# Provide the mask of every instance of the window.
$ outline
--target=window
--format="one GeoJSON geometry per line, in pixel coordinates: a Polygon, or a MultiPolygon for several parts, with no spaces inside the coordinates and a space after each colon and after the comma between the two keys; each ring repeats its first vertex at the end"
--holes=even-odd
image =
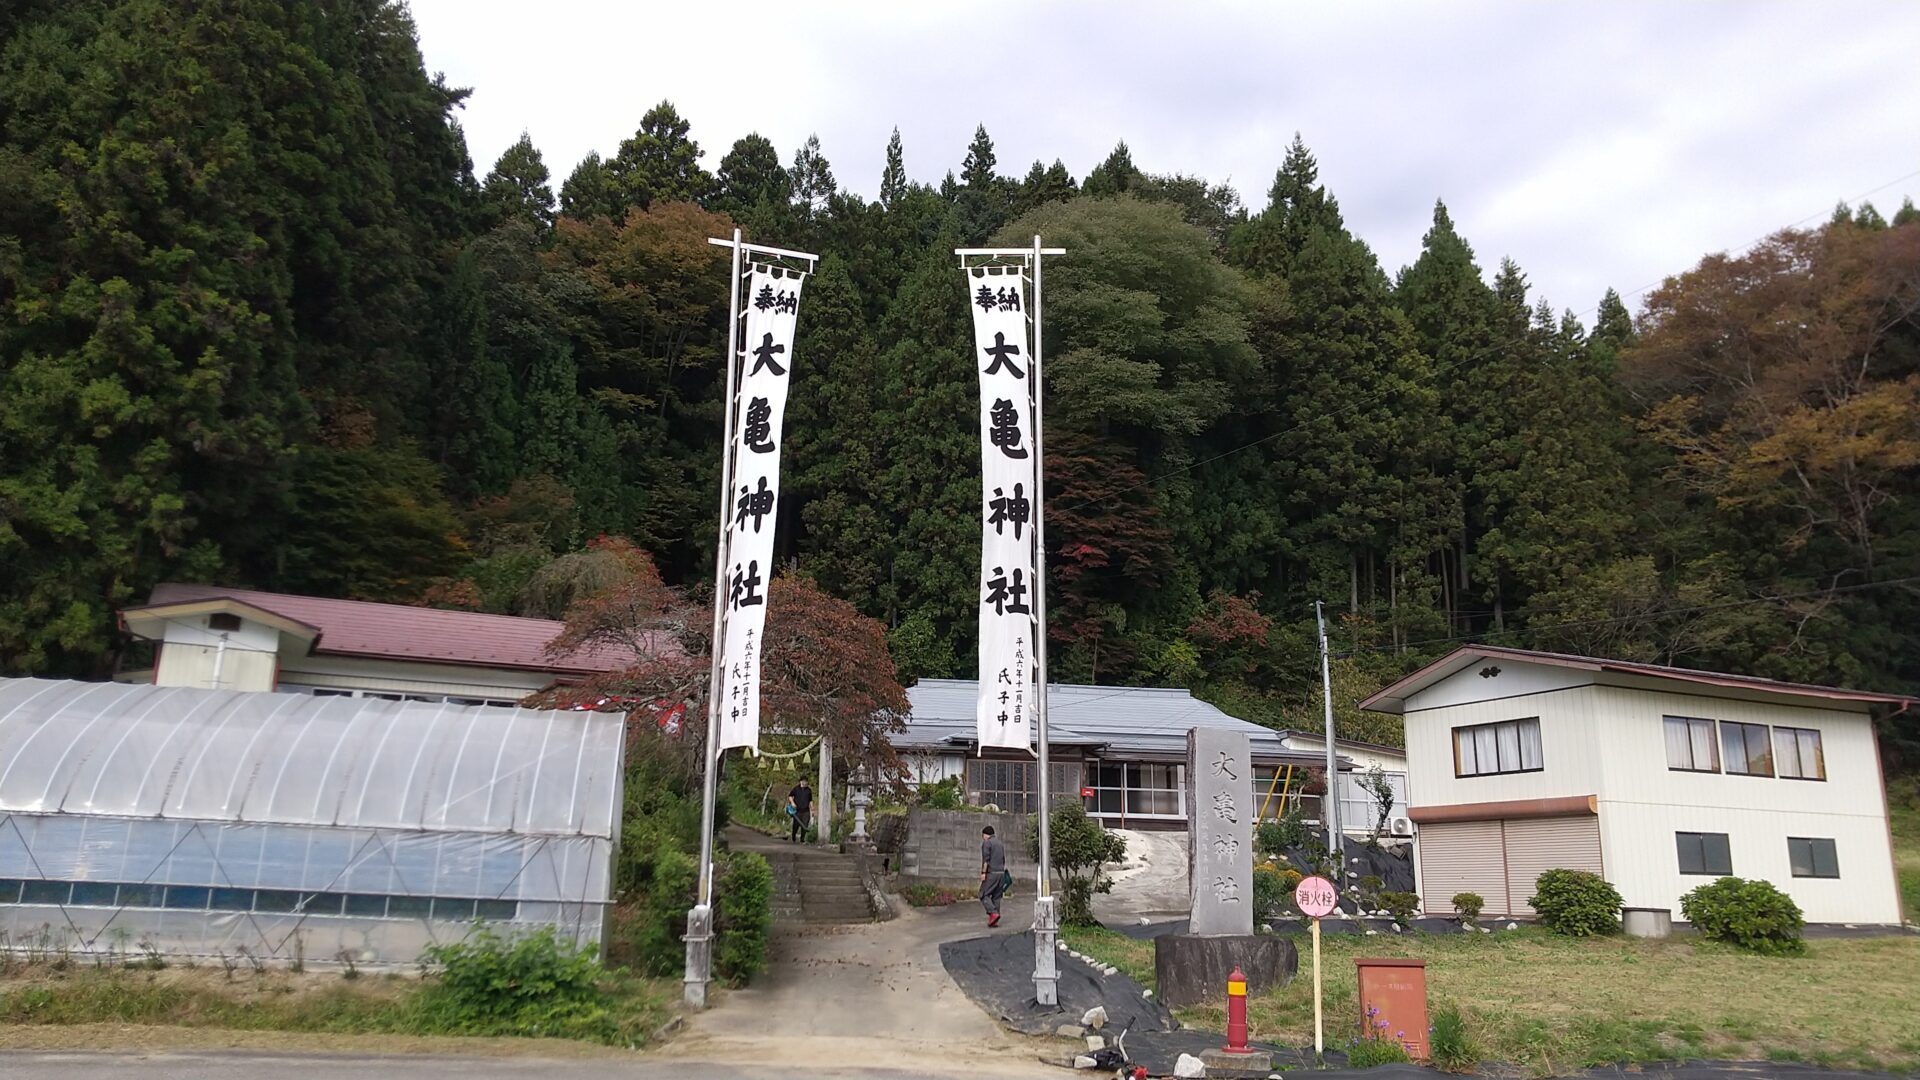
{"type": "Polygon", "coordinates": [[[1791,872],[1794,877],[1839,878],[1835,840],[1828,838],[1804,838],[1788,837],[1788,842],[1791,872]]]}
{"type": "Polygon", "coordinates": [[[1773,775],[1773,758],[1770,746],[1769,730],[1766,725],[1722,722],[1720,727],[1725,773],[1769,777],[1773,775]]]}
{"type": "Polygon", "coordinates": [[[1690,875],[1725,876],[1732,874],[1728,834],[1677,832],[1676,837],[1680,873],[1690,875]]]}
{"type": "Polygon", "coordinates": [[[1665,732],[1669,770],[1684,771],[1719,772],[1720,766],[1715,737],[1715,724],[1713,720],[1670,716],[1665,718],[1665,732]]]}
{"type": "Polygon", "coordinates": [[[241,629],[241,620],[238,615],[231,613],[213,613],[208,616],[208,625],[211,630],[220,631],[237,631],[241,629]]]}
{"type": "Polygon", "coordinates": [[[25,880],[21,903],[30,905],[37,904],[64,905],[68,902],[70,883],[63,881],[25,880]]]}
{"type": "Polygon", "coordinates": [[[1540,730],[1538,717],[1520,720],[1464,727],[1454,729],[1456,775],[1460,777],[1538,771],[1543,768],[1540,730]]]}
{"type": "MultiPolygon", "coordinates": [[[[967,792],[973,805],[992,804],[1007,812],[1028,813],[1037,807],[1037,765],[1033,762],[982,760],[972,759],[967,762],[967,792]]],[[[1050,793],[1057,802],[1080,799],[1080,768],[1078,762],[1065,764],[1050,763],[1050,793]]]]}
{"type": "Polygon", "coordinates": [[[164,908],[186,910],[245,911],[276,914],[342,915],[389,918],[428,917],[464,922],[475,918],[511,920],[518,916],[518,901],[514,900],[300,892],[291,890],[223,888],[104,882],[0,879],[0,905],[29,904],[164,908]]]}
{"type": "Polygon", "coordinates": [[[94,882],[74,882],[69,903],[78,906],[90,906],[115,907],[116,885],[112,883],[94,882]]]}
{"type": "Polygon", "coordinates": [[[1820,730],[1777,727],[1773,729],[1775,754],[1779,777],[1812,780],[1825,780],[1824,759],[1820,730]]]}

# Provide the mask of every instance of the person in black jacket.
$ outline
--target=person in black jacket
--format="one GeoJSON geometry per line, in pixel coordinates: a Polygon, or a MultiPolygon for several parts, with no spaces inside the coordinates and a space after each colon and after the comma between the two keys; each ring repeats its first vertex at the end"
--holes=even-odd
{"type": "Polygon", "coordinates": [[[787,800],[788,811],[791,816],[790,842],[804,842],[807,836],[809,818],[814,794],[804,776],[789,793],[787,800]]]}

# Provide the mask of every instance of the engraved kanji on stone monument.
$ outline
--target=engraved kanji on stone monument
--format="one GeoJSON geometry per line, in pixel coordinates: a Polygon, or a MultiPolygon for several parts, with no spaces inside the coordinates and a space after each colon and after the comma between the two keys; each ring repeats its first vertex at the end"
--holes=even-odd
{"type": "Polygon", "coordinates": [[[1244,733],[1194,727],[1188,734],[1187,795],[1190,838],[1191,935],[1245,935],[1253,933],[1252,816],[1246,811],[1250,798],[1251,754],[1249,740],[1244,733]]]}

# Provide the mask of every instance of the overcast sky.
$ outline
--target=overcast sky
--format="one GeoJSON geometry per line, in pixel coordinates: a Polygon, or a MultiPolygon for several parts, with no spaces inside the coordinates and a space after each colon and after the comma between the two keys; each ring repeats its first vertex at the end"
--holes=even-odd
{"type": "Polygon", "coordinates": [[[987,126],[1003,173],[1022,176],[1035,158],[1060,159],[1080,178],[1124,138],[1139,168],[1231,182],[1256,210],[1295,131],[1303,136],[1350,224],[1393,272],[1416,256],[1436,197],[1443,199],[1489,275],[1503,255],[1520,263],[1541,296],[1586,315],[1608,285],[1627,295],[1716,251],[1733,249],[1895,180],[1871,198],[1888,217],[1920,181],[1920,3],[1319,3],[854,3],[637,3],[608,0],[411,0],[428,68],[474,90],[461,118],[478,172],[526,130],[560,182],[590,149],[609,157],[650,105],[669,98],[689,121],[711,170],[737,137],[759,131],[788,158],[809,133],[818,133],[841,186],[874,197],[890,130],[901,129],[910,177],[932,183],[959,167],[976,123],[987,126]]]}

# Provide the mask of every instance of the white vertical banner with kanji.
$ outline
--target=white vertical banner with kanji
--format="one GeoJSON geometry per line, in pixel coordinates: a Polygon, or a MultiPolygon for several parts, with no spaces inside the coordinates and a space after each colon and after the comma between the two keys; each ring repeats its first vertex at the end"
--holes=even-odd
{"type": "Polygon", "coordinates": [[[737,416],[732,454],[735,463],[730,512],[727,522],[727,601],[724,630],[723,693],[718,748],[758,747],[760,716],[760,659],[766,619],[769,580],[773,575],[774,530],[778,517],[780,446],[783,439],[783,420],[791,372],[798,304],[804,275],[784,268],[755,266],[749,274],[742,297],[745,308],[737,416]]]}
{"type": "Polygon", "coordinates": [[[982,542],[979,588],[979,695],[977,703],[977,735],[980,746],[1031,748],[1035,661],[1033,510],[1040,497],[1032,436],[1033,415],[1025,274],[1020,267],[970,267],[965,270],[975,333],[974,363],[980,379],[980,428],[983,489],[981,502],[982,542]]]}

